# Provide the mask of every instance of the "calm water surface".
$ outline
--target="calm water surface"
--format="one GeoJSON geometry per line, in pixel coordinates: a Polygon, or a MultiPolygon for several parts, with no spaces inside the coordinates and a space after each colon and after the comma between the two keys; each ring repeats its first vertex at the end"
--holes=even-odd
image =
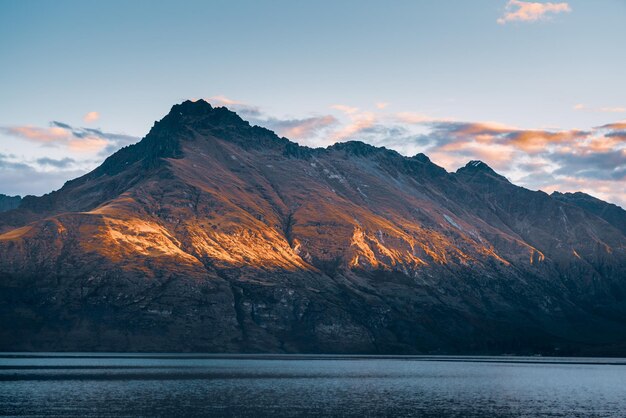
{"type": "Polygon", "coordinates": [[[579,359],[496,357],[390,357],[338,356],[246,356],[55,354],[0,353],[0,416],[102,416],[106,417],[173,416],[445,416],[471,417],[476,416],[529,417],[541,416],[562,417],[590,416],[599,417],[626,417],[626,359],[579,359]]]}

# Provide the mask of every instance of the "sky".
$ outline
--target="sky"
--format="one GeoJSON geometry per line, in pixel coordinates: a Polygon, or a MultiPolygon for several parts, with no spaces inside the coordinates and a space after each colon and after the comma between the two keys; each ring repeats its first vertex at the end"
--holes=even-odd
{"type": "Polygon", "coordinates": [[[118,148],[137,141],[176,103],[201,97],[213,104],[227,106],[252,123],[261,125],[306,146],[327,146],[337,141],[358,140],[396,150],[408,156],[423,152],[450,172],[472,160],[482,160],[515,183],[534,190],[572,192],[583,191],[626,208],[626,0],[574,0],[549,2],[510,0],[412,0],[391,2],[360,0],[300,2],[288,0],[256,1],[72,1],[0,0],[0,194],[40,195],[62,187],[64,182],[90,171],[118,148]]]}

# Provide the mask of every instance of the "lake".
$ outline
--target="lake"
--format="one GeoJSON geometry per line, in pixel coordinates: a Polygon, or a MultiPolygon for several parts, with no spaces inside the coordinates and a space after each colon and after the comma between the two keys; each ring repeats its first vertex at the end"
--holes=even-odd
{"type": "Polygon", "coordinates": [[[626,359],[597,359],[575,358],[408,356],[192,355],[162,354],[147,355],[63,353],[0,353],[0,416],[101,416],[106,417],[171,416],[352,416],[390,416],[527,417],[626,416],[626,359]]]}

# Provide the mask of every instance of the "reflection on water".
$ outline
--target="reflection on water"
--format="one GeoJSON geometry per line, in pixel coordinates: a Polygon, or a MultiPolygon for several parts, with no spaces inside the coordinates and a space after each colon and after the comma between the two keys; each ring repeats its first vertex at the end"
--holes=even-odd
{"type": "Polygon", "coordinates": [[[479,416],[626,416],[626,359],[557,359],[527,358],[308,356],[250,356],[39,354],[0,354],[0,415],[19,416],[222,416],[479,416]]]}

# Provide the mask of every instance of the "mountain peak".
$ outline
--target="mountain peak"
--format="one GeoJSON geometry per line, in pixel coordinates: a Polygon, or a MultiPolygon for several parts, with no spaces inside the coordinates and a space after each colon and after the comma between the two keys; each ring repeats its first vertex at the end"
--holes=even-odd
{"type": "Polygon", "coordinates": [[[186,100],[179,104],[175,104],[170,110],[169,114],[173,114],[177,113],[180,115],[200,115],[209,113],[214,109],[208,102],[203,99],[200,99],[195,101],[191,100],[186,100]]]}
{"type": "Polygon", "coordinates": [[[423,163],[432,163],[432,162],[428,156],[423,153],[418,153],[412,157],[413,159],[423,163]]]}
{"type": "Polygon", "coordinates": [[[389,154],[398,155],[397,151],[390,150],[384,147],[378,147],[361,141],[355,140],[349,140],[351,141],[338,142],[328,147],[328,149],[345,151],[346,153],[358,156],[367,156],[378,153],[385,154],[389,154]]]}
{"type": "Polygon", "coordinates": [[[591,195],[581,192],[567,192],[563,193],[555,191],[549,196],[560,201],[580,207],[603,219],[621,231],[626,235],[626,211],[621,207],[617,205],[603,201],[591,195]]]}
{"type": "Polygon", "coordinates": [[[465,168],[477,170],[489,170],[493,171],[488,165],[480,160],[471,160],[463,167],[465,168]]]}
{"type": "Polygon", "coordinates": [[[471,160],[463,167],[459,168],[456,172],[457,175],[462,175],[466,176],[468,175],[473,177],[480,174],[486,175],[489,177],[496,178],[508,182],[508,180],[503,176],[494,171],[489,165],[482,161],[478,160],[471,160]]]}
{"type": "Polygon", "coordinates": [[[214,107],[208,102],[203,99],[200,99],[195,101],[187,100],[179,104],[174,105],[169,112],[158,124],[164,123],[167,125],[180,123],[187,124],[198,125],[198,127],[210,127],[219,126],[223,127],[230,126],[249,126],[249,123],[244,120],[236,113],[225,107],[214,107]]]}

